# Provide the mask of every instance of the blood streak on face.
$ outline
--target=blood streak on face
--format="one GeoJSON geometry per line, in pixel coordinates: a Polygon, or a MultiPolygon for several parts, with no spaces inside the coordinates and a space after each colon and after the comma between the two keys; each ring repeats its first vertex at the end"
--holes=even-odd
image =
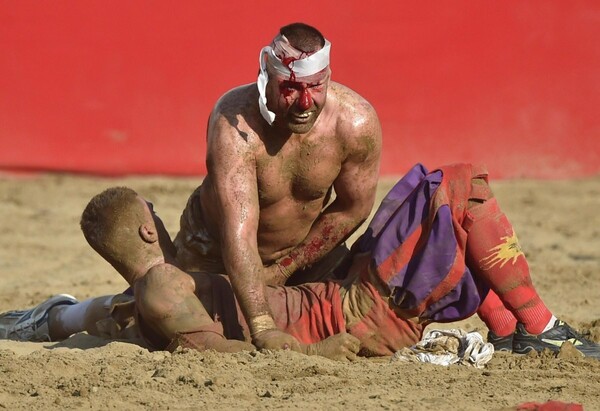
{"type": "Polygon", "coordinates": [[[299,107],[303,110],[308,110],[313,104],[312,96],[310,94],[307,90],[306,85],[301,92],[300,99],[299,97],[298,103],[299,107]]]}
{"type": "MultiPolygon", "coordinates": [[[[307,91],[307,86],[299,84],[294,88],[298,89],[301,93],[298,103],[302,110],[306,110],[310,108],[313,103],[311,95],[307,91]]],[[[303,59],[310,54],[303,51],[299,57],[280,57],[282,62],[290,71],[289,83],[296,83],[296,76],[293,70],[293,63],[298,60],[303,59]]],[[[286,98],[291,94],[291,90],[287,88],[281,92],[286,98]]]]}
{"type": "Polygon", "coordinates": [[[316,85],[312,83],[297,82],[295,81],[287,80],[281,82],[279,86],[280,92],[283,96],[287,98],[291,96],[293,92],[298,92],[299,96],[297,102],[300,109],[304,111],[312,107],[314,102],[311,94],[308,90],[312,87],[315,87],[316,85]]]}
{"type": "MultiPolygon", "coordinates": [[[[300,58],[290,57],[285,57],[281,58],[282,63],[290,70],[290,76],[289,81],[291,82],[295,82],[296,78],[295,74],[293,70],[293,65],[294,61],[299,60],[300,58]]],[[[301,56],[301,58],[304,54],[304,52],[301,56]]]]}
{"type": "Polygon", "coordinates": [[[276,114],[279,124],[283,124],[288,129],[294,133],[303,134],[310,131],[324,107],[327,95],[328,81],[330,73],[328,66],[319,72],[309,75],[300,77],[291,70],[295,61],[301,58],[284,57],[277,57],[290,71],[285,74],[271,68],[269,75],[270,77],[266,90],[267,103],[269,110],[276,114]]]}

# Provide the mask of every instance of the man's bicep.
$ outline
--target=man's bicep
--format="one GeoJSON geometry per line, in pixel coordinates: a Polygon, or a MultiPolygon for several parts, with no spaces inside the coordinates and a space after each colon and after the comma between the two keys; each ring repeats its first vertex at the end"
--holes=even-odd
{"type": "Polygon", "coordinates": [[[370,211],[374,202],[379,172],[378,161],[371,160],[359,163],[351,162],[344,164],[339,176],[334,183],[334,187],[336,194],[336,201],[342,205],[347,209],[353,209],[357,213],[367,215],[370,211]]]}
{"type": "Polygon", "coordinates": [[[211,127],[213,134],[209,136],[209,144],[207,156],[207,166],[222,219],[219,225],[222,232],[221,239],[225,241],[236,241],[230,236],[243,236],[247,230],[255,231],[258,223],[258,196],[256,182],[256,173],[254,157],[246,142],[235,140],[239,137],[226,128],[227,127],[211,127]]]}
{"type": "Polygon", "coordinates": [[[381,152],[381,140],[380,129],[376,127],[374,131],[364,135],[358,139],[358,143],[355,150],[351,153],[343,164],[341,171],[334,184],[337,197],[342,202],[346,203],[350,207],[370,210],[374,201],[379,174],[379,168],[381,152]]]}

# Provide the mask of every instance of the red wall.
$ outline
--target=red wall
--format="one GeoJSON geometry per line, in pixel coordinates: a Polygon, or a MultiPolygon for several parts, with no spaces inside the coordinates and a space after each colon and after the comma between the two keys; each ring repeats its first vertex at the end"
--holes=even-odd
{"type": "Polygon", "coordinates": [[[293,2],[269,1],[158,1],[142,0],[62,1],[0,0],[0,169],[55,170],[114,174],[139,173],[192,175],[204,173],[205,125],[212,105],[221,94],[236,85],[256,80],[258,53],[283,24],[299,20],[318,26],[331,41],[333,78],[353,88],[370,100],[378,111],[384,130],[383,174],[401,174],[417,160],[431,167],[448,162],[479,161],[487,163],[494,177],[570,177],[600,174],[600,1],[477,1],[465,0],[426,2],[378,1],[325,1],[293,2]]]}

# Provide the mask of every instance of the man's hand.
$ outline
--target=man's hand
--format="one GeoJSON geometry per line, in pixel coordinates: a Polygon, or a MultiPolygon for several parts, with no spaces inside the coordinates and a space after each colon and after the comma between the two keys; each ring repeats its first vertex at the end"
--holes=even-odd
{"type": "Polygon", "coordinates": [[[300,352],[303,352],[299,342],[291,335],[277,329],[267,329],[257,333],[252,336],[252,343],[259,349],[283,350],[287,349],[300,352]]]}
{"type": "Polygon", "coordinates": [[[319,342],[303,346],[304,352],[308,355],[319,355],[331,359],[341,361],[353,361],[357,359],[357,354],[360,348],[360,341],[355,337],[347,333],[341,333],[329,337],[319,342]]]}
{"type": "Polygon", "coordinates": [[[266,285],[284,285],[289,276],[281,269],[280,265],[276,263],[269,266],[263,268],[262,275],[263,280],[266,285]]]}

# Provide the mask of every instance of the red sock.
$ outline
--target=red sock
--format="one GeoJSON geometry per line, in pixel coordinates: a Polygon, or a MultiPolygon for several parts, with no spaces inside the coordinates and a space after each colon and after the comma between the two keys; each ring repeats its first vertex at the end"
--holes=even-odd
{"type": "Polygon", "coordinates": [[[502,302],[525,328],[530,333],[537,334],[543,331],[552,315],[539,296],[532,283],[528,264],[520,247],[513,229],[505,214],[501,211],[494,197],[469,209],[468,214],[472,219],[472,224],[469,230],[467,241],[467,252],[469,267],[473,273],[486,281],[502,302]]]}
{"type": "Polygon", "coordinates": [[[507,309],[494,291],[490,290],[487,296],[478,309],[477,314],[486,325],[490,331],[500,337],[504,337],[512,334],[515,330],[517,321],[514,315],[507,309]]]}

